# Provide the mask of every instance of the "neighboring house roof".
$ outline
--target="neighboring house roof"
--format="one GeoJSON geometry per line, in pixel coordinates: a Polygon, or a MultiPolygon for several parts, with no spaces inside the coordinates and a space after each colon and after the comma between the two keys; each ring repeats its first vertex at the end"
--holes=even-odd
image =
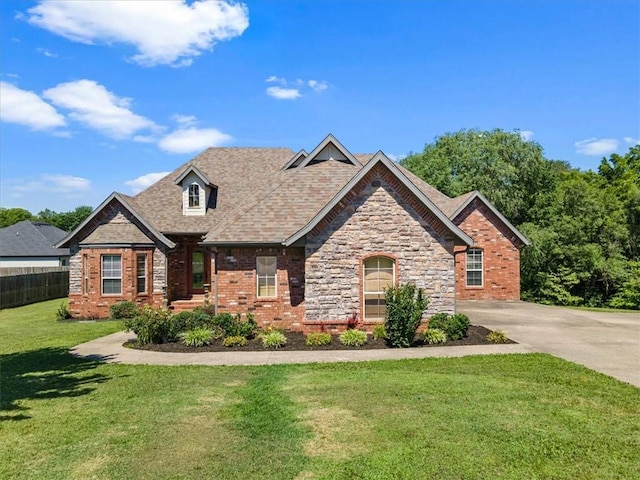
{"type": "Polygon", "coordinates": [[[41,222],[29,220],[25,220],[16,224],[0,229],[0,257],[52,257],[69,256],[69,248],[57,248],[53,246],[68,234],[67,232],[45,222],[41,222]]]}
{"type": "MultiPolygon", "coordinates": [[[[175,244],[165,236],[173,234],[199,235],[205,244],[279,244],[290,245],[301,238],[315,226],[374,165],[382,164],[423,203],[461,243],[472,244],[472,239],[452,222],[456,215],[475,198],[482,200],[516,235],[525,245],[529,242],[483,197],[474,192],[452,199],[437,190],[406,169],[390,160],[381,151],[376,154],[351,154],[333,135],[329,135],[309,153],[304,150],[295,153],[287,148],[210,148],[133,197],[114,192],[87,220],[58,245],[66,245],[76,235],[112,200],[117,200],[155,236],[170,248],[175,244]],[[209,185],[218,187],[215,208],[207,208],[205,215],[189,216],[183,214],[183,192],[180,182],[193,171],[209,185]]],[[[82,239],[82,243],[111,243],[114,239],[125,236],[130,243],[141,243],[140,232],[103,225],[82,239]]]]}

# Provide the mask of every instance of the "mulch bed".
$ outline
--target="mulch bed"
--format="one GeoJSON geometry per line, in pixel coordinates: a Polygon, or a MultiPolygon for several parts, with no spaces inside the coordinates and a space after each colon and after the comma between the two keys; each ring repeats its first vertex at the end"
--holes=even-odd
{"type": "MultiPolygon", "coordinates": [[[[134,341],[124,343],[125,347],[151,351],[184,353],[203,352],[255,351],[272,351],[264,347],[260,338],[255,338],[248,341],[247,345],[243,347],[224,347],[221,341],[217,341],[211,345],[202,347],[188,347],[180,342],[175,342],[160,344],[137,345],[134,341]]],[[[384,340],[375,340],[369,335],[367,343],[361,347],[348,347],[341,344],[336,334],[332,338],[332,343],[326,346],[314,347],[306,346],[305,337],[301,332],[286,332],[287,344],[277,351],[300,351],[323,350],[349,350],[382,349],[390,348],[384,340]]],[[[423,348],[472,345],[492,345],[486,339],[487,334],[492,331],[484,327],[471,325],[465,338],[453,341],[448,341],[444,344],[438,345],[423,344],[421,340],[416,341],[412,347],[423,348]]],[[[516,343],[510,339],[507,343],[516,343]]]]}

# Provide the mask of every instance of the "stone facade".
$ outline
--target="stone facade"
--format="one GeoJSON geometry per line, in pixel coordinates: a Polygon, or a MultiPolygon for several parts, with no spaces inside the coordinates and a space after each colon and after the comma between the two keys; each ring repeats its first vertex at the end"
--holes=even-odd
{"type": "MultiPolygon", "coordinates": [[[[260,326],[265,327],[270,325],[279,328],[302,329],[305,307],[305,271],[304,248],[220,248],[217,253],[218,308],[220,312],[243,313],[251,312],[260,326]],[[256,259],[259,256],[276,256],[276,296],[272,298],[261,298],[257,296],[256,259]]],[[[215,257],[212,271],[215,271],[215,257]]]]}
{"type": "Polygon", "coordinates": [[[329,223],[322,222],[307,236],[305,270],[306,322],[310,328],[316,323],[335,323],[346,320],[349,315],[356,311],[363,320],[362,291],[362,263],[365,258],[374,255],[386,256],[395,260],[396,283],[411,283],[423,288],[430,301],[425,317],[437,312],[453,313],[455,305],[454,250],[453,240],[438,233],[436,219],[420,208],[418,199],[382,167],[376,167],[364,177],[352,191],[327,217],[331,219],[329,223]]]}
{"type": "Polygon", "coordinates": [[[520,300],[520,256],[519,245],[514,235],[493,212],[480,201],[476,199],[469,205],[455,218],[454,223],[474,239],[474,247],[483,250],[483,286],[466,286],[466,248],[456,249],[456,290],[458,299],[467,300],[491,299],[496,300],[520,300]]]}

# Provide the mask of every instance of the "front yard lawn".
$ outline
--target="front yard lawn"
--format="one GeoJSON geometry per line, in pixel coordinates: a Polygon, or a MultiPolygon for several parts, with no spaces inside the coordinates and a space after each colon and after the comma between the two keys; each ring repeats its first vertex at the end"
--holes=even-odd
{"type": "Polygon", "coordinates": [[[1,366],[0,478],[87,479],[190,479],[391,479],[562,478],[571,479],[640,478],[640,390],[585,368],[548,355],[500,355],[377,362],[257,367],[170,367],[105,364],[77,359],[66,353],[69,346],[119,330],[118,322],[80,323],[57,323],[54,316],[60,300],[0,311],[0,340],[1,366]]]}

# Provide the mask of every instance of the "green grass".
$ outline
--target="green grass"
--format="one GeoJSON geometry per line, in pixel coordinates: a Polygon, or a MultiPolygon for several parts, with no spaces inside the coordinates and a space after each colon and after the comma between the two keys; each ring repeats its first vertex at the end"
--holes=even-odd
{"type": "Polygon", "coordinates": [[[58,324],[54,319],[59,300],[0,312],[1,367],[0,478],[31,479],[201,479],[419,479],[499,479],[605,479],[640,478],[640,389],[549,355],[504,355],[379,362],[255,367],[171,367],[104,364],[76,359],[66,352],[70,346],[118,330],[119,322],[58,324]]]}

